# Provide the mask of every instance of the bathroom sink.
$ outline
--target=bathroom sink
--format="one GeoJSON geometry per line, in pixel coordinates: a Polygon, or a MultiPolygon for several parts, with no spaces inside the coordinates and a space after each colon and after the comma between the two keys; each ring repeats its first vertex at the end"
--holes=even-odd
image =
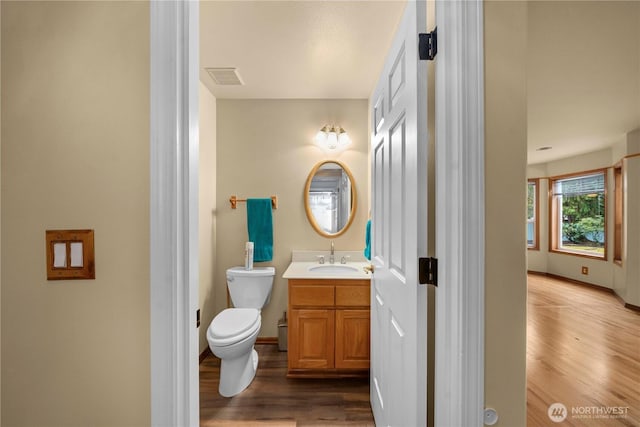
{"type": "Polygon", "coordinates": [[[285,279],[309,279],[313,280],[328,279],[343,279],[348,280],[367,279],[371,279],[371,274],[364,269],[372,264],[365,259],[361,251],[336,251],[333,255],[334,263],[329,262],[332,259],[330,251],[292,251],[292,261],[282,276],[285,279]],[[343,263],[340,261],[345,261],[349,258],[349,261],[343,263]]]}
{"type": "Polygon", "coordinates": [[[351,265],[343,264],[319,264],[308,267],[308,271],[312,272],[332,274],[333,273],[351,273],[360,271],[357,267],[351,265]]]}

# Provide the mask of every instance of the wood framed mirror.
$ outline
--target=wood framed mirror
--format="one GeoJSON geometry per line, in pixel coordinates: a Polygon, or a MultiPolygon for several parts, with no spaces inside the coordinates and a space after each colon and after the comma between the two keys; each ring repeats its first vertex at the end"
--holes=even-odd
{"type": "Polygon", "coordinates": [[[348,230],[355,216],[357,201],[356,187],[354,178],[350,170],[341,162],[334,160],[325,160],[316,164],[309,174],[306,183],[304,193],[304,201],[307,218],[314,229],[321,235],[329,238],[339,236],[348,230]]]}

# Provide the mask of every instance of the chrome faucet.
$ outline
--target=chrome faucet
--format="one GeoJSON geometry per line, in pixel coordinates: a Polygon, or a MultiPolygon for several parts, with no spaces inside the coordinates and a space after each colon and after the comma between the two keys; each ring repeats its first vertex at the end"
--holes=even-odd
{"type": "Polygon", "coordinates": [[[330,258],[330,264],[334,264],[335,260],[334,255],[334,243],[335,242],[331,241],[331,245],[330,258]]]}

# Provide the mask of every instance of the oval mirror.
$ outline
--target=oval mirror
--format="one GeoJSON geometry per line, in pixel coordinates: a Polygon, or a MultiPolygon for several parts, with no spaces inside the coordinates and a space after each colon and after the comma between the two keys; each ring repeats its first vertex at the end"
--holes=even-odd
{"type": "Polygon", "coordinates": [[[356,194],[355,181],[349,169],[341,162],[330,160],[319,162],[311,171],[306,182],[304,195],[305,199],[305,209],[309,222],[318,233],[326,237],[335,237],[344,233],[349,227],[353,221],[356,209],[356,194]]]}

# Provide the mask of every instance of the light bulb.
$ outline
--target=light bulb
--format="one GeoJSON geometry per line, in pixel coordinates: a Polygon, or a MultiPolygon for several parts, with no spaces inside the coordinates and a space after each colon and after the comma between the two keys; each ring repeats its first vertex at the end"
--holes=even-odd
{"type": "Polygon", "coordinates": [[[340,128],[340,132],[338,137],[338,141],[341,146],[346,146],[350,144],[351,144],[351,140],[346,131],[343,130],[345,129],[340,128]]]}
{"type": "Polygon", "coordinates": [[[327,133],[322,130],[321,130],[316,134],[315,139],[316,143],[320,145],[322,145],[326,143],[327,137],[327,133]]]}
{"type": "Polygon", "coordinates": [[[316,143],[322,146],[326,145],[328,133],[330,129],[328,125],[324,125],[316,135],[315,138],[316,143]]]}
{"type": "Polygon", "coordinates": [[[337,148],[338,142],[338,137],[335,131],[332,131],[328,133],[327,140],[327,145],[329,149],[333,149],[337,148]]]}

